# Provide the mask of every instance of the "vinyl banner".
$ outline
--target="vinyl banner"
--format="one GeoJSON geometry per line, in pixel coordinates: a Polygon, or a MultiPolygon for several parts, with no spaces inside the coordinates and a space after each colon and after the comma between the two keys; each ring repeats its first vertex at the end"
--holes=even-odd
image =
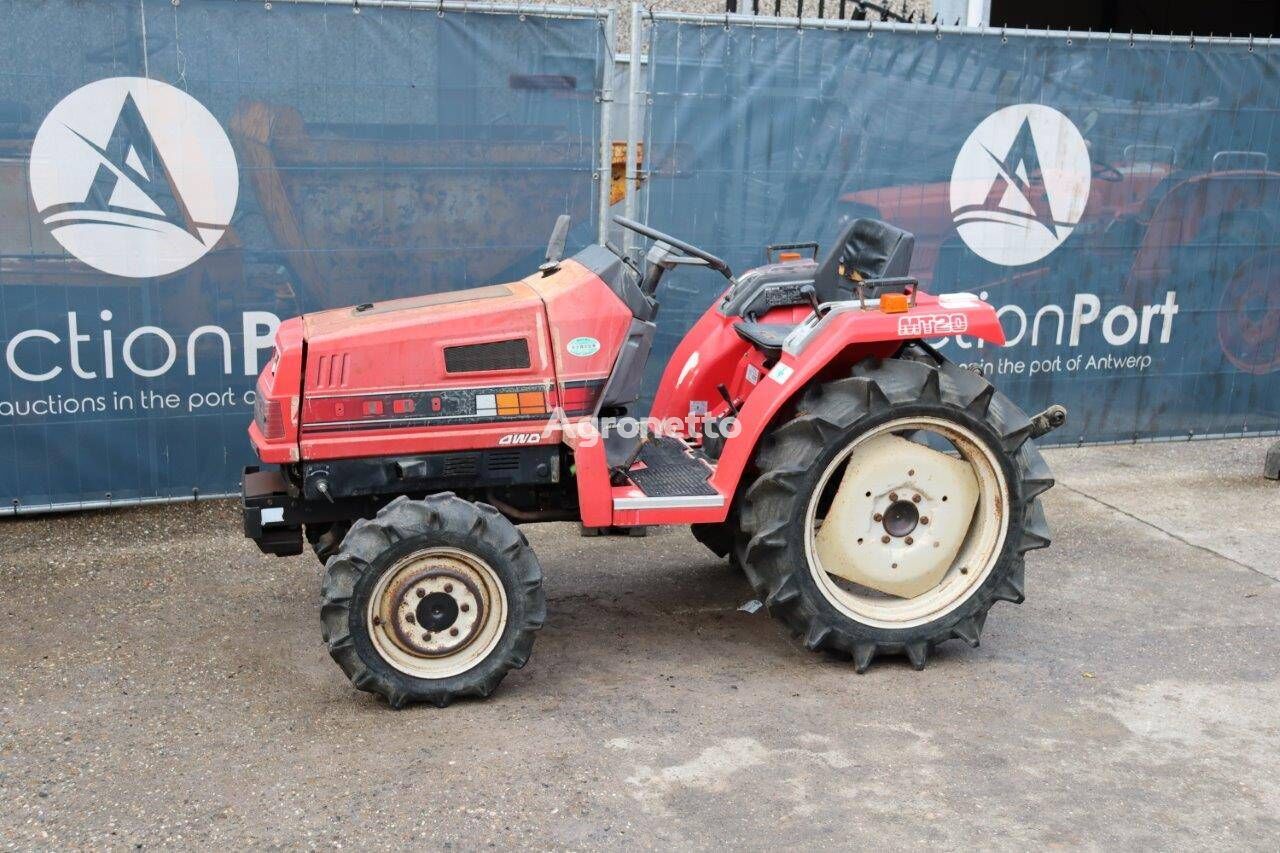
{"type": "Polygon", "coordinates": [[[0,382],[0,499],[20,510],[234,492],[242,465],[253,460],[245,432],[252,413],[254,378],[267,360],[278,321],[306,311],[471,286],[522,276],[538,263],[557,214],[572,214],[571,247],[589,242],[595,233],[602,69],[611,67],[600,18],[489,13],[481,6],[289,2],[0,0],[0,382]]]}
{"type": "MultiPolygon", "coordinates": [[[[736,270],[762,264],[766,244],[817,240],[824,252],[845,223],[858,216],[884,219],[916,235],[912,272],[929,292],[976,291],[999,307],[1009,344],[1000,349],[960,336],[935,341],[948,357],[986,370],[1000,387],[1033,412],[1054,401],[1070,409],[1069,424],[1050,440],[1070,442],[1273,432],[1280,424],[1280,50],[1263,43],[1009,34],[925,29],[823,30],[809,27],[683,22],[657,17],[650,38],[647,216],[650,224],[725,257],[736,270]]],[[[713,276],[682,271],[662,300],[666,335],[678,335],[718,288],[713,276]]]]}

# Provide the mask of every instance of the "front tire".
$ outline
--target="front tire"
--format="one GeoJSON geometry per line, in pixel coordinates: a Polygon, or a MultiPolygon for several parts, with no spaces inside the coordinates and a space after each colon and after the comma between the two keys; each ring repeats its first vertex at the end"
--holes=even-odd
{"type": "Polygon", "coordinates": [[[356,521],[327,565],[322,592],[322,633],[331,655],[358,689],[383,696],[395,709],[412,702],[429,702],[442,707],[461,696],[488,697],[510,669],[523,667],[530,655],[535,633],[544,622],[546,607],[541,568],[523,534],[493,507],[444,493],[416,501],[402,496],[383,507],[374,518],[356,521]]]}
{"type": "Polygon", "coordinates": [[[351,521],[337,521],[336,522],[305,525],[304,530],[306,538],[318,560],[323,565],[338,551],[344,538],[351,528],[351,521]]]}
{"type": "Polygon", "coordinates": [[[745,494],[742,509],[745,572],[763,602],[811,649],[849,654],[863,673],[878,654],[904,653],[918,670],[936,645],[956,637],[976,647],[990,607],[998,600],[1020,603],[1024,596],[1024,553],[1049,545],[1049,534],[1038,496],[1054,484],[1046,465],[1029,439],[1033,427],[1027,416],[979,375],[912,348],[904,358],[866,360],[855,366],[849,378],[814,386],[801,399],[795,417],[766,437],[757,459],[758,476],[745,494]]]}

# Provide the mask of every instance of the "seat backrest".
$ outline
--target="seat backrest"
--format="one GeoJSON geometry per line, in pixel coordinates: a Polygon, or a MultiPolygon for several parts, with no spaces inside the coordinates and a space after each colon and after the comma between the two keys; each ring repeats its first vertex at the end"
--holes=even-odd
{"type": "Polygon", "coordinates": [[[825,302],[850,299],[854,291],[853,279],[855,272],[864,280],[907,277],[914,245],[914,235],[882,221],[868,218],[857,218],[849,223],[819,267],[813,283],[819,300],[825,302]]]}

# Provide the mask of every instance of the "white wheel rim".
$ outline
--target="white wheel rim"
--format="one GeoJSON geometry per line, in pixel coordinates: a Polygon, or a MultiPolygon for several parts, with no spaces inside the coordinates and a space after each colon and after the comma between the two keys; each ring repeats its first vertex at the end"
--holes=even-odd
{"type": "Polygon", "coordinates": [[[466,672],[484,660],[497,645],[507,620],[507,598],[499,577],[488,563],[471,553],[456,548],[439,547],[425,549],[406,556],[381,575],[370,597],[365,613],[366,627],[376,651],[387,663],[403,673],[420,679],[443,679],[466,672]]]}
{"type": "MultiPolygon", "coordinates": [[[[890,629],[910,628],[943,617],[969,599],[988,577],[998,561],[1007,534],[1009,497],[1007,481],[996,456],[970,429],[952,421],[924,416],[895,419],[863,434],[843,449],[822,473],[806,511],[806,555],[810,571],[824,597],[842,613],[863,624],[890,629]],[[954,558],[932,574],[941,575],[928,589],[907,597],[880,592],[846,580],[850,575],[859,576],[856,568],[843,565],[824,568],[819,551],[832,555],[831,547],[818,548],[818,538],[823,526],[817,516],[819,501],[833,475],[847,464],[857,462],[856,454],[876,439],[897,433],[926,431],[945,438],[959,455],[947,457],[952,465],[963,459],[976,481],[976,499],[968,522],[936,545],[927,538],[908,547],[901,527],[880,532],[892,541],[883,547],[905,553],[916,547],[937,549],[945,553],[954,548],[954,558]],[[842,577],[827,568],[837,568],[842,577]]],[[[920,482],[921,473],[907,467],[898,484],[841,482],[831,506],[848,506],[855,500],[882,507],[884,489],[901,491],[897,498],[922,497],[923,512],[950,513],[938,492],[920,482]],[[846,491],[852,487],[860,490],[851,498],[846,491]]],[[[824,532],[825,545],[836,535],[842,538],[842,553],[855,555],[868,545],[866,530],[841,528],[824,532]]],[[[863,577],[886,577],[884,567],[877,565],[863,577]]],[[[889,515],[882,508],[875,522],[889,524],[880,517],[889,515]]],[[[928,518],[936,530],[940,525],[940,518],[928,518]]]]}

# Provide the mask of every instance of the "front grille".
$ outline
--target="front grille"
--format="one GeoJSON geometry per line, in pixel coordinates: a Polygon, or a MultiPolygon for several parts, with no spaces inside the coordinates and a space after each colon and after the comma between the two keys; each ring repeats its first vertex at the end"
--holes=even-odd
{"type": "Polygon", "coordinates": [[[490,474],[519,470],[521,460],[520,451],[494,451],[489,454],[487,462],[487,469],[490,474]]]}
{"type": "Polygon", "coordinates": [[[444,458],[442,474],[446,477],[475,477],[478,473],[478,455],[473,453],[466,454],[452,454],[444,458]]]}
{"type": "Polygon", "coordinates": [[[444,348],[446,371],[450,373],[458,373],[521,369],[526,369],[531,365],[527,340],[517,339],[488,342],[477,344],[453,346],[444,348]]]}

